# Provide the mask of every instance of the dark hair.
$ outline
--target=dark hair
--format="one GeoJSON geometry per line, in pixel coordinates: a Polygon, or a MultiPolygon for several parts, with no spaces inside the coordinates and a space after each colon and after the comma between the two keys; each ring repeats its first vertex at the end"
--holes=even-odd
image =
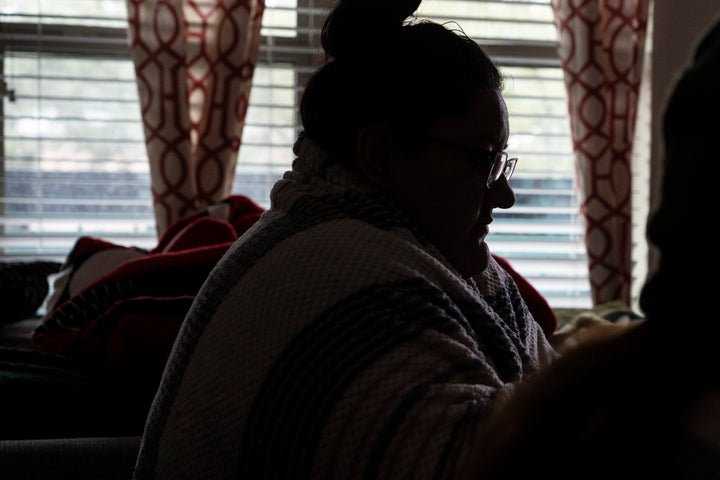
{"type": "Polygon", "coordinates": [[[387,125],[402,139],[422,138],[432,122],[443,117],[462,113],[468,108],[473,95],[486,91],[499,91],[502,87],[502,78],[497,68],[479,45],[458,29],[454,30],[434,22],[408,20],[420,4],[420,0],[340,0],[324,22],[321,39],[328,61],[312,75],[305,89],[300,109],[305,134],[330,153],[342,157],[353,149],[358,132],[366,125],[377,122],[387,125]]]}
{"type": "Polygon", "coordinates": [[[664,328],[648,320],[642,323],[593,331],[576,347],[567,351],[547,368],[527,378],[478,430],[456,478],[464,480],[500,480],[536,477],[541,478],[594,480],[651,478],[660,479],[707,480],[720,478],[720,450],[711,428],[718,412],[709,407],[719,391],[720,383],[715,370],[716,352],[704,345],[689,354],[684,351],[678,354],[677,329],[664,328]]]}
{"type": "Polygon", "coordinates": [[[714,222],[720,202],[717,191],[718,166],[717,157],[717,134],[720,129],[720,118],[717,111],[720,103],[717,87],[720,82],[720,20],[716,20],[710,29],[700,38],[690,63],[679,76],[667,101],[663,116],[663,164],[660,203],[647,224],[647,239],[659,249],[658,267],[649,277],[641,291],[640,307],[648,318],[656,322],[698,319],[701,325],[683,324],[683,329],[695,332],[702,327],[703,338],[715,338],[720,331],[720,322],[709,320],[717,315],[717,292],[720,283],[714,273],[720,265],[716,237],[704,230],[714,222]],[[713,161],[703,161],[701,171],[697,168],[700,158],[713,161]],[[711,326],[716,334],[710,335],[711,326]],[[684,281],[692,278],[698,281],[684,281]],[[703,251],[702,257],[696,255],[703,251]]]}

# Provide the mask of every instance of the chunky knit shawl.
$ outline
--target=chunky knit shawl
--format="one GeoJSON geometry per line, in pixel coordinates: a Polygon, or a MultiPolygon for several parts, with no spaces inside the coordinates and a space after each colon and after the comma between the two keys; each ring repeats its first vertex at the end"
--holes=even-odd
{"type": "Polygon", "coordinates": [[[147,423],[135,478],[351,479],[360,478],[447,478],[463,448],[464,432],[490,411],[493,400],[511,385],[550,361],[555,355],[522,299],[513,280],[492,260],[483,276],[465,281],[433,246],[424,241],[398,210],[340,165],[329,162],[325,154],[307,138],[297,143],[294,167],[273,187],[271,208],[231,248],[210,275],[191,308],[175,345],[147,423]]]}

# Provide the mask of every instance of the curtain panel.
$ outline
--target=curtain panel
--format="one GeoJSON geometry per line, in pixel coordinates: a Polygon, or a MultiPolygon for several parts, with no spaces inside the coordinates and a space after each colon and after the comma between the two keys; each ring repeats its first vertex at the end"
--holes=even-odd
{"type": "Polygon", "coordinates": [[[632,260],[631,256],[632,240],[632,180],[631,157],[642,70],[645,36],[647,28],[649,0],[552,0],[554,20],[558,32],[559,50],[567,92],[581,216],[583,220],[592,300],[595,305],[616,300],[631,305],[632,260]]]}
{"type": "Polygon", "coordinates": [[[259,51],[260,31],[265,4],[263,0],[128,0],[129,43],[136,74],[146,146],[150,168],[151,184],[158,237],[175,221],[221,200],[230,194],[247,108],[252,78],[259,51]]]}

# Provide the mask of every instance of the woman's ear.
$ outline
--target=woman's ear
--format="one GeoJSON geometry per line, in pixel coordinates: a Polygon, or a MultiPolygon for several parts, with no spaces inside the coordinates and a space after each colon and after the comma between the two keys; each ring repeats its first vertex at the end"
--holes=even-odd
{"type": "Polygon", "coordinates": [[[386,188],[389,180],[388,176],[391,172],[390,165],[392,154],[392,131],[388,126],[381,124],[371,124],[364,127],[358,134],[357,141],[356,160],[358,168],[365,178],[376,187],[386,188]]]}

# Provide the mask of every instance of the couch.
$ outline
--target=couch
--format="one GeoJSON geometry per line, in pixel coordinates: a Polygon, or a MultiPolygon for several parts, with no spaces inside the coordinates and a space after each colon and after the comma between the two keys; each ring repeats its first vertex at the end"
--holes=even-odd
{"type": "Polygon", "coordinates": [[[0,416],[0,479],[130,479],[139,446],[145,418],[156,389],[156,385],[137,383],[135,379],[102,373],[69,357],[40,351],[33,348],[31,342],[32,331],[40,323],[40,317],[32,317],[21,321],[0,325],[0,383],[2,390],[0,416]]]}

